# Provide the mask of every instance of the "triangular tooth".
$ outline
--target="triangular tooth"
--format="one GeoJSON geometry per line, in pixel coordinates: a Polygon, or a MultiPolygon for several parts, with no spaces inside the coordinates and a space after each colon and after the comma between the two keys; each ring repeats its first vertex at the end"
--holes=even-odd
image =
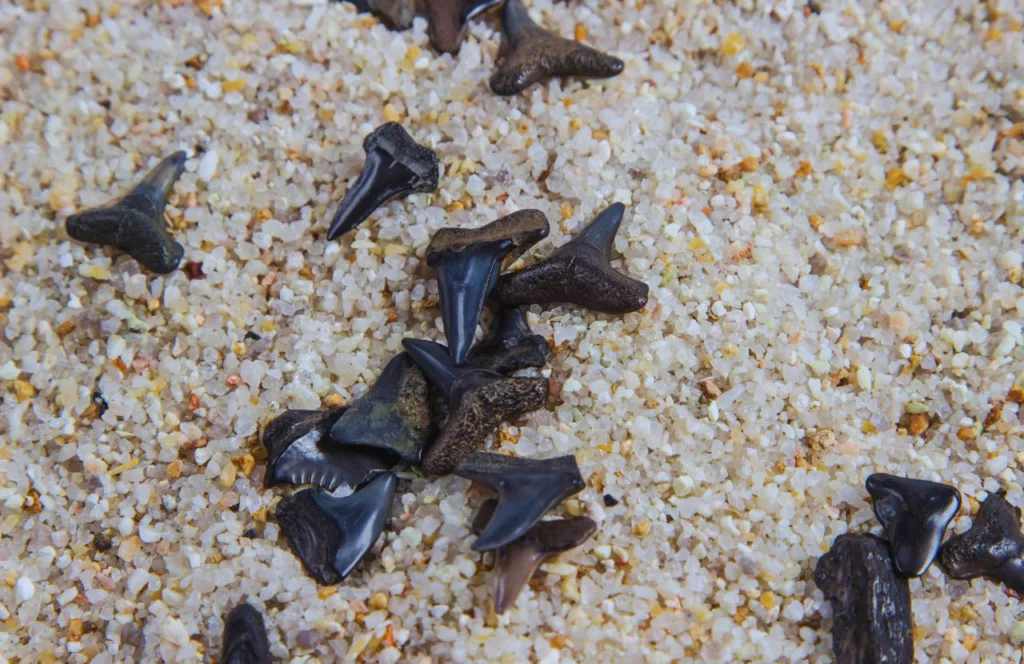
{"type": "Polygon", "coordinates": [[[542,368],[551,353],[549,345],[544,337],[533,333],[529,327],[522,309],[518,307],[502,307],[494,314],[490,335],[471,349],[467,359],[469,366],[505,374],[529,367],[542,368]]]}
{"type": "Polygon", "coordinates": [[[273,660],[270,653],[269,643],[262,615],[252,606],[245,602],[234,607],[226,616],[222,637],[221,664],[271,664],[273,660]]]}
{"type": "Polygon", "coordinates": [[[600,213],[574,238],[572,242],[585,244],[598,250],[604,258],[606,262],[610,260],[611,252],[615,238],[624,216],[625,206],[620,203],[614,203],[600,213]]]}
{"type": "Polygon", "coordinates": [[[143,199],[148,204],[139,210],[156,217],[163,223],[163,213],[167,199],[174,185],[184,170],[188,155],[183,151],[178,151],[167,157],[155,166],[133,189],[125,198],[123,204],[131,206],[138,206],[143,199]]]}
{"type": "Polygon", "coordinates": [[[1024,534],[1021,529],[1021,510],[1006,500],[1004,490],[991,494],[982,502],[969,530],[952,537],[942,545],[938,558],[939,564],[948,575],[957,579],[971,579],[981,576],[1004,582],[1008,579],[1012,584],[1024,563],[1024,534]]]}

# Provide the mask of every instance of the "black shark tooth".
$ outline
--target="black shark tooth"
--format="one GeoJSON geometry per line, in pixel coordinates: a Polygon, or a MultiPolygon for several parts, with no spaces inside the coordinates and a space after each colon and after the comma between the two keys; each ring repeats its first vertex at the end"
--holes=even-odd
{"type": "Polygon", "coordinates": [[[506,374],[530,367],[543,368],[551,352],[545,337],[532,333],[528,325],[523,311],[517,307],[501,307],[495,314],[490,335],[470,350],[467,360],[468,366],[506,374]]]}

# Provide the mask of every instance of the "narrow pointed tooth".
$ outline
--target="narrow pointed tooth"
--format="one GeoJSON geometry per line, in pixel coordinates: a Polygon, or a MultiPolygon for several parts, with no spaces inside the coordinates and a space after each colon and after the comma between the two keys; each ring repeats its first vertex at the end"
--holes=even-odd
{"type": "Polygon", "coordinates": [[[532,332],[529,327],[522,309],[515,307],[501,307],[495,315],[489,336],[471,349],[467,359],[469,366],[505,374],[531,367],[539,368],[543,367],[551,353],[550,348],[545,338],[532,332]]]}
{"type": "Polygon", "coordinates": [[[161,161],[138,183],[124,200],[124,204],[138,207],[141,212],[162,217],[167,199],[175,183],[180,177],[184,170],[188,155],[183,151],[178,151],[161,161]]]}
{"type": "Polygon", "coordinates": [[[234,607],[226,616],[222,639],[221,664],[271,664],[273,660],[270,653],[269,643],[262,615],[252,606],[245,602],[234,607]]]}
{"type": "Polygon", "coordinates": [[[547,459],[529,459],[489,453],[477,453],[462,459],[454,473],[486,487],[498,494],[498,504],[493,516],[473,546],[475,551],[488,551],[504,546],[521,537],[548,512],[568,497],[581,491],[585,485],[574,456],[570,455],[547,459]]]}
{"type": "Polygon", "coordinates": [[[941,547],[939,554],[939,564],[949,576],[958,579],[971,579],[981,576],[1003,583],[1017,592],[1024,593],[1024,534],[1021,529],[1021,510],[1007,501],[1004,491],[989,495],[982,503],[970,529],[963,533],[952,537],[941,547]]]}
{"type": "Polygon", "coordinates": [[[588,245],[599,251],[606,262],[610,261],[614,241],[624,216],[625,206],[621,203],[616,202],[601,212],[574,238],[575,242],[588,245]]]}
{"type": "Polygon", "coordinates": [[[430,341],[407,338],[403,340],[403,346],[410,357],[423,372],[429,381],[448,398],[456,382],[456,368],[449,355],[448,349],[444,346],[430,341]]]}

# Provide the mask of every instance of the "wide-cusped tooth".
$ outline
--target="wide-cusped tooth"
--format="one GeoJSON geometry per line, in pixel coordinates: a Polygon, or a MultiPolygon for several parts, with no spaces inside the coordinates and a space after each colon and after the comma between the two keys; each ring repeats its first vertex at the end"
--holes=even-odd
{"type": "Polygon", "coordinates": [[[306,489],[282,500],[277,507],[277,519],[294,552],[310,575],[321,584],[335,584],[345,579],[372,547],[380,535],[388,515],[397,485],[397,478],[393,473],[387,472],[379,475],[353,494],[340,499],[323,490],[306,489]]]}
{"type": "Polygon", "coordinates": [[[490,78],[490,86],[493,92],[499,95],[513,95],[521,92],[535,83],[554,77],[567,77],[606,78],[615,76],[622,72],[624,65],[623,61],[575,41],[557,36],[539,27],[530,17],[521,0],[506,0],[502,14],[503,32],[502,46],[496,70],[490,78]]]}
{"type": "Polygon", "coordinates": [[[873,500],[873,509],[882,526],[891,545],[894,561],[901,574],[912,577],[919,576],[927,570],[938,553],[946,528],[959,509],[961,502],[960,493],[953,487],[940,483],[910,479],[877,472],[867,478],[865,485],[873,500]]]}
{"type": "Polygon", "coordinates": [[[389,122],[374,130],[364,139],[363,146],[366,156],[363,169],[338,206],[328,231],[328,239],[334,239],[353,229],[389,200],[403,194],[414,192],[428,192],[436,189],[439,179],[439,164],[436,154],[431,150],[415,142],[399,123],[389,122]]]}
{"type": "Polygon", "coordinates": [[[911,664],[914,658],[913,625],[908,578],[899,574],[893,562],[887,541],[869,534],[844,534],[836,538],[828,552],[820,557],[814,572],[814,581],[833,607],[832,646],[836,664],[868,663],[911,664]]]}
{"type": "Polygon", "coordinates": [[[397,456],[407,463],[419,465],[423,452],[432,439],[434,428],[427,381],[422,372],[405,353],[399,353],[389,362],[378,379],[366,394],[352,404],[330,429],[330,441],[345,446],[354,445],[381,449],[397,456]]]}
{"type": "Polygon", "coordinates": [[[155,167],[122,199],[106,207],[89,209],[69,216],[65,223],[68,236],[79,241],[113,247],[128,254],[149,270],[162,274],[170,273],[177,268],[184,254],[184,248],[170,235],[163,217],[167,198],[173,186],[183,171],[187,157],[185,152],[179,151],[164,159],[155,167]]]}
{"type": "Polygon", "coordinates": [[[959,579],[970,579],[982,576],[1004,584],[1016,592],[1024,594],[1024,535],[1021,531],[1021,510],[1006,501],[1004,491],[989,495],[981,505],[970,530],[950,538],[941,548],[939,554],[939,563],[949,576],[959,579]]]}
{"type": "Polygon", "coordinates": [[[468,366],[506,374],[530,367],[542,368],[552,352],[545,338],[531,331],[521,307],[501,307],[495,314],[490,334],[470,350],[467,359],[468,366]]]}
{"type": "Polygon", "coordinates": [[[585,486],[574,455],[545,459],[529,459],[489,453],[475,453],[461,461],[455,470],[455,474],[473,481],[497,493],[498,503],[495,513],[472,547],[475,551],[488,551],[504,546],[520,538],[549,511],[568,497],[581,491],[585,486]]]}
{"type": "Polygon", "coordinates": [[[226,617],[222,639],[221,664],[271,664],[272,660],[268,639],[263,618],[257,609],[245,602],[234,607],[226,617]]]}
{"type": "Polygon", "coordinates": [[[283,483],[295,485],[310,484],[332,491],[342,485],[354,489],[375,475],[387,471],[395,465],[395,457],[375,448],[341,447],[327,445],[328,431],[347,410],[343,407],[327,411],[305,410],[289,410],[267,424],[263,433],[263,443],[268,453],[267,468],[264,483],[267,487],[283,483]]]}
{"type": "Polygon", "coordinates": [[[502,275],[495,288],[495,296],[506,306],[567,302],[605,313],[622,314],[642,309],[647,303],[649,289],[645,283],[625,276],[611,267],[609,259],[614,239],[622,220],[624,209],[623,204],[615,203],[602,212],[572,240],[561,247],[547,259],[518,271],[502,275]]]}
{"type": "MultiPolygon", "coordinates": [[[[573,518],[538,522],[520,538],[497,550],[495,570],[495,610],[499,615],[511,608],[520,592],[544,562],[563,552],[580,546],[596,532],[597,525],[590,517],[581,516],[573,518]]],[[[473,523],[473,532],[479,535],[493,520],[498,501],[488,500],[482,505],[473,523]]]]}
{"type": "Polygon", "coordinates": [[[444,328],[450,354],[456,365],[462,365],[472,345],[484,302],[496,283],[504,261],[512,262],[549,233],[549,224],[544,214],[537,210],[521,210],[476,229],[444,228],[434,234],[426,250],[426,262],[437,271],[438,290],[444,328]]]}
{"type": "Polygon", "coordinates": [[[425,454],[422,467],[428,474],[436,476],[451,473],[461,460],[480,447],[503,421],[542,407],[547,399],[548,381],[540,378],[511,378],[489,371],[467,367],[456,367],[443,346],[430,341],[406,339],[402,343],[412,359],[423,371],[427,378],[446,398],[448,416],[439,435],[425,454]]]}

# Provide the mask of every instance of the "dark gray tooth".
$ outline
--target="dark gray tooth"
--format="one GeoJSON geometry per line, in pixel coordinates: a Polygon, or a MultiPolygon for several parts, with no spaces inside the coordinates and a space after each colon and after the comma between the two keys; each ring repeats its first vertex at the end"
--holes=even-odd
{"type": "Polygon", "coordinates": [[[539,368],[544,366],[551,352],[547,342],[542,336],[532,333],[521,308],[516,307],[501,307],[495,315],[490,335],[471,349],[467,359],[468,366],[506,374],[530,367],[539,368]]]}
{"type": "Polygon", "coordinates": [[[455,470],[455,474],[473,481],[497,493],[499,502],[494,515],[472,547],[477,551],[489,551],[503,546],[520,538],[549,511],[561,503],[564,499],[581,491],[586,486],[573,455],[544,459],[527,459],[489,453],[475,453],[461,461],[455,470]]]}
{"type": "Polygon", "coordinates": [[[434,234],[426,250],[426,263],[436,269],[441,310],[450,353],[456,365],[461,365],[465,360],[472,345],[484,302],[497,281],[503,261],[513,262],[531,246],[548,235],[549,227],[546,217],[538,210],[521,210],[477,229],[445,228],[434,234]]]}
{"type": "Polygon", "coordinates": [[[830,602],[833,610],[832,646],[835,664],[911,664],[914,658],[913,625],[908,579],[896,571],[886,540],[867,534],[845,534],[836,538],[829,552],[820,557],[814,572],[814,581],[830,602]]]}
{"type": "Polygon", "coordinates": [[[424,455],[423,468],[430,475],[442,475],[452,472],[460,460],[481,446],[489,435],[504,421],[516,416],[542,407],[547,399],[548,383],[545,379],[521,378],[509,378],[496,373],[477,369],[455,367],[444,346],[425,340],[404,339],[403,345],[413,360],[447,400],[448,416],[440,434],[424,455]]]}
{"type": "Polygon", "coordinates": [[[552,77],[569,77],[606,78],[618,75],[625,66],[621,60],[574,41],[557,36],[539,27],[530,17],[521,0],[506,0],[502,15],[503,39],[497,68],[490,80],[490,86],[493,92],[499,95],[513,95],[521,92],[532,85],[552,77]]]}
{"type": "Polygon", "coordinates": [[[958,579],[970,579],[982,576],[1002,583],[1015,592],[1024,594],[1024,535],[1021,531],[1021,510],[1006,501],[1004,491],[989,495],[981,505],[970,530],[952,537],[942,546],[939,555],[939,563],[949,576],[958,579]]]}
{"type": "Polygon", "coordinates": [[[268,639],[262,615],[253,607],[245,602],[234,607],[226,617],[222,640],[221,664],[272,664],[268,639]]]}
{"type": "Polygon", "coordinates": [[[78,241],[113,247],[130,255],[149,270],[162,274],[170,273],[177,268],[184,253],[183,247],[175,241],[167,229],[163,216],[167,197],[184,168],[187,154],[179,151],[164,159],[124,198],[106,207],[89,209],[69,216],[64,224],[69,236],[78,241]]]}
{"type": "Polygon", "coordinates": [[[397,456],[407,463],[419,465],[424,450],[432,439],[435,429],[430,404],[427,381],[422,372],[405,353],[400,353],[389,362],[374,385],[341,416],[330,430],[331,442],[345,446],[353,445],[379,448],[397,456]]]}
{"type": "Polygon", "coordinates": [[[883,526],[892,549],[894,562],[901,573],[913,577],[922,575],[931,564],[937,554],[947,527],[959,509],[961,501],[959,492],[951,486],[928,481],[915,480],[877,472],[867,478],[865,485],[873,500],[873,508],[876,516],[883,526]]]}
{"type": "Polygon", "coordinates": [[[625,208],[621,203],[615,203],[601,213],[571,241],[560,248],[547,259],[518,271],[502,275],[495,288],[495,295],[504,305],[511,306],[568,302],[608,314],[624,314],[642,309],[647,303],[649,289],[645,283],[625,276],[612,268],[609,259],[614,238],[621,223],[625,208]]]}
{"type": "Polygon", "coordinates": [[[343,484],[354,489],[375,475],[395,466],[395,458],[381,450],[359,447],[340,447],[327,445],[327,433],[344,413],[345,407],[326,411],[289,410],[268,423],[263,432],[263,443],[268,452],[267,468],[264,483],[267,487],[283,483],[295,485],[312,484],[333,491],[343,484]]]}
{"type": "Polygon", "coordinates": [[[396,196],[413,192],[428,192],[436,189],[439,179],[439,164],[436,154],[431,150],[415,142],[399,123],[389,122],[377,128],[364,139],[363,145],[366,157],[362,172],[350,187],[337,209],[328,231],[328,239],[335,239],[358,226],[377,209],[396,196]]]}
{"type": "Polygon", "coordinates": [[[277,507],[277,519],[294,552],[310,575],[321,584],[335,584],[344,580],[369,551],[380,535],[389,512],[397,484],[397,477],[392,473],[386,472],[379,475],[350,496],[338,498],[322,490],[306,489],[282,500],[277,507]]]}

